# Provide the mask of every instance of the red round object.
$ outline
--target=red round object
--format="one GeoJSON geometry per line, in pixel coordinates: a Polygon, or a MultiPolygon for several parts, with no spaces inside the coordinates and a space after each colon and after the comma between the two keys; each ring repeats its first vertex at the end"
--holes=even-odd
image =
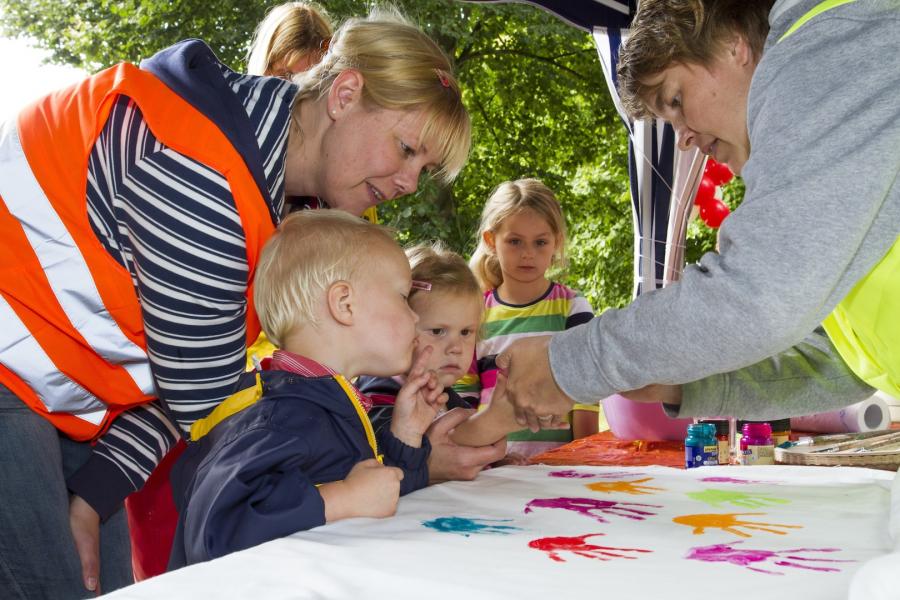
{"type": "Polygon", "coordinates": [[[702,207],[715,200],[715,192],[716,186],[709,177],[705,176],[701,179],[694,201],[694,204],[702,207]]]}
{"type": "Polygon", "coordinates": [[[715,229],[719,227],[724,220],[730,213],[730,209],[722,201],[715,199],[714,201],[700,206],[700,217],[708,226],[715,229]]]}
{"type": "Polygon", "coordinates": [[[704,176],[709,178],[713,184],[717,186],[726,184],[733,179],[734,175],[728,166],[722,163],[718,163],[713,159],[709,157],[705,167],[704,176]]]}

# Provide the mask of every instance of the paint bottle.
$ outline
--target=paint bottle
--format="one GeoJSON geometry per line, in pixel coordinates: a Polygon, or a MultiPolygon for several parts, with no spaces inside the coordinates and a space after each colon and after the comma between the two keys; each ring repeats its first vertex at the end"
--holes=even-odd
{"type": "Polygon", "coordinates": [[[711,424],[715,429],[714,433],[717,443],[717,451],[718,465],[729,465],[731,452],[730,431],[730,425],[729,420],[723,419],[704,419],[700,423],[711,424]]]}
{"type": "Polygon", "coordinates": [[[774,465],[774,446],[771,427],[768,423],[745,423],[742,429],[742,435],[740,443],[741,455],[741,464],[746,466],[759,465],[774,465]]]}
{"type": "Polygon", "coordinates": [[[715,426],[708,423],[697,423],[688,425],[685,441],[685,469],[718,464],[718,448],[715,436],[715,426]]]}
{"type": "Polygon", "coordinates": [[[772,432],[773,443],[776,447],[785,442],[789,441],[791,432],[790,418],[783,419],[779,419],[770,421],[772,432]]]}

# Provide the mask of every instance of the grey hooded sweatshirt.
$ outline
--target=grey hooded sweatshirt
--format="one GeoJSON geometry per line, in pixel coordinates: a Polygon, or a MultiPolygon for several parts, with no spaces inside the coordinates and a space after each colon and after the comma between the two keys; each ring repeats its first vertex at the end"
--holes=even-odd
{"type": "Polygon", "coordinates": [[[555,335],[550,346],[551,369],[560,388],[578,402],[596,401],[612,393],[639,388],[652,383],[685,384],[679,415],[727,415],[762,419],[812,413],[854,403],[874,391],[851,373],[818,325],[887,252],[900,235],[900,42],[900,0],[858,0],[817,15],[780,43],[783,32],[821,0],[781,0],[770,11],[770,34],[750,86],[747,118],[752,153],[742,172],[747,191],[743,203],[724,223],[720,231],[720,253],[707,253],[698,264],[687,267],[679,283],[641,296],[625,309],[607,311],[587,324],[555,335]]]}

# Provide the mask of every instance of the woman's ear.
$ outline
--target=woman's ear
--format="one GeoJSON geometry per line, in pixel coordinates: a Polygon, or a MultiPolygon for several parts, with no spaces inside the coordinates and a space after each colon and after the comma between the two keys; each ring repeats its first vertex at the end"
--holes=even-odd
{"type": "Polygon", "coordinates": [[[741,35],[735,35],[730,44],[730,54],[736,65],[744,67],[755,63],[754,55],[749,43],[745,37],[741,35]]]}
{"type": "Polygon", "coordinates": [[[338,323],[342,325],[349,326],[353,325],[354,308],[353,304],[354,300],[354,291],[351,283],[341,280],[330,285],[327,291],[327,305],[330,316],[338,323]]]}
{"type": "Polygon", "coordinates": [[[364,82],[363,76],[357,69],[345,69],[334,80],[329,91],[327,105],[329,115],[332,119],[336,119],[345,114],[347,110],[355,104],[360,101],[364,82]]]}

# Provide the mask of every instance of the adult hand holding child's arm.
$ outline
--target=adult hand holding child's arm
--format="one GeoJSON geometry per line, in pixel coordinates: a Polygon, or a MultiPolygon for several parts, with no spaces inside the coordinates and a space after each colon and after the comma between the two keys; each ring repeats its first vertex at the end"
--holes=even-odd
{"type": "MultiPolygon", "coordinates": [[[[498,375],[491,402],[486,409],[473,415],[469,419],[457,426],[451,435],[452,441],[462,446],[480,446],[494,443],[506,437],[510,433],[523,429],[516,416],[516,412],[506,391],[506,377],[501,371],[498,375]]],[[[539,419],[540,429],[568,429],[569,425],[564,415],[549,415],[553,418],[545,418],[539,419]]]]}
{"type": "Polygon", "coordinates": [[[344,480],[324,484],[318,487],[325,506],[325,521],[329,522],[352,517],[373,517],[378,518],[391,516],[395,513],[400,492],[400,482],[403,478],[403,472],[400,468],[384,466],[374,459],[367,459],[356,464],[344,480]]]}
{"type": "Polygon", "coordinates": [[[455,428],[475,414],[475,410],[456,408],[439,417],[433,422],[426,433],[432,446],[432,451],[428,461],[430,484],[451,480],[472,480],[486,466],[503,458],[506,453],[506,439],[502,438],[491,444],[478,447],[459,446],[451,438],[455,428]]]}
{"type": "Polygon", "coordinates": [[[528,427],[533,433],[541,429],[557,428],[574,405],[574,401],[565,394],[555,381],[550,365],[549,352],[551,336],[536,336],[518,340],[497,356],[496,363],[502,377],[498,377],[498,389],[502,382],[520,429],[528,427]]]}

